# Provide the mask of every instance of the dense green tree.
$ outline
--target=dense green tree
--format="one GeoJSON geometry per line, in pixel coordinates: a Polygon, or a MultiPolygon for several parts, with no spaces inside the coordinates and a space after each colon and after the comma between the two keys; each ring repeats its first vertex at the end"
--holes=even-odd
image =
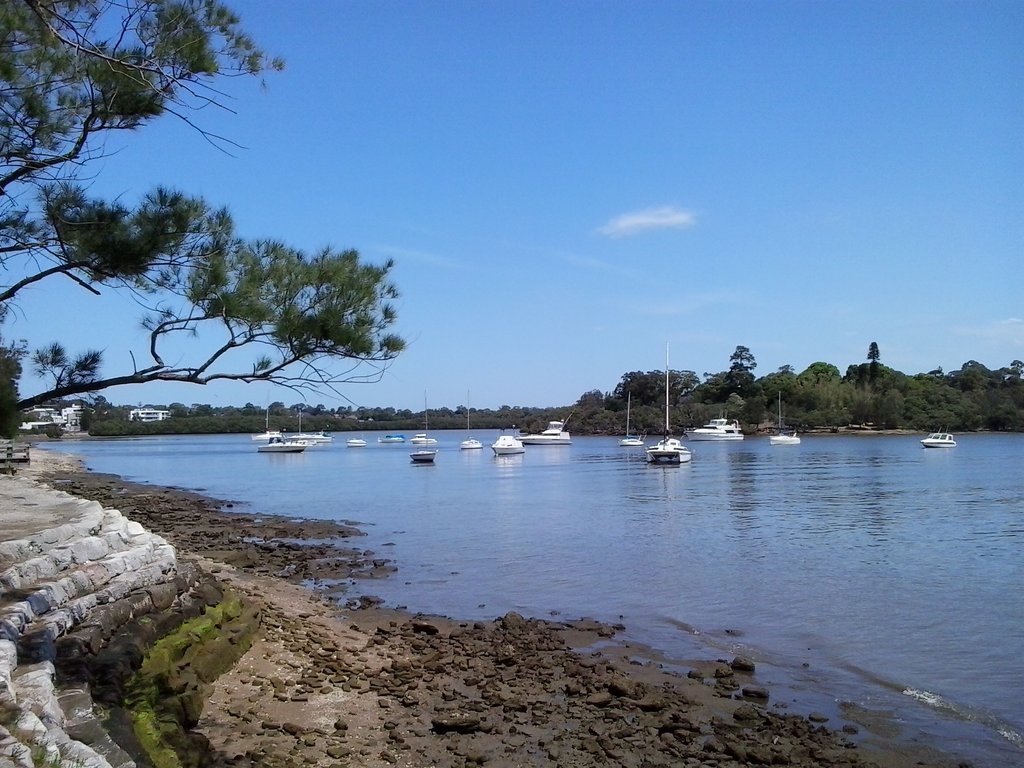
{"type": "Polygon", "coordinates": [[[18,405],[18,395],[17,382],[21,375],[21,361],[24,355],[24,347],[17,344],[4,344],[0,339],[0,437],[13,438],[22,420],[18,405]]]}
{"type": "Polygon", "coordinates": [[[179,192],[157,187],[133,204],[125,200],[109,201],[91,196],[77,178],[91,175],[111,133],[138,129],[161,115],[177,115],[191,123],[190,114],[216,103],[218,78],[241,74],[256,75],[281,65],[265,56],[241,28],[238,17],[216,0],[155,0],[135,5],[106,0],[9,0],[0,14],[0,275],[0,317],[24,290],[56,279],[69,280],[97,298],[107,289],[131,294],[144,308],[143,326],[150,334],[144,350],[129,350],[133,369],[116,375],[105,373],[101,351],[70,351],[57,341],[32,353],[33,371],[50,379],[49,388],[19,400],[20,408],[118,385],[170,381],[204,384],[220,380],[269,381],[299,389],[332,389],[340,382],[378,379],[385,363],[403,350],[403,341],[389,331],[396,318],[391,303],[398,293],[388,279],[392,264],[363,265],[356,251],[325,249],[311,256],[272,240],[246,241],[236,235],[229,212],[179,192]],[[172,340],[198,334],[213,342],[191,361],[169,363],[163,355],[172,340]]]}

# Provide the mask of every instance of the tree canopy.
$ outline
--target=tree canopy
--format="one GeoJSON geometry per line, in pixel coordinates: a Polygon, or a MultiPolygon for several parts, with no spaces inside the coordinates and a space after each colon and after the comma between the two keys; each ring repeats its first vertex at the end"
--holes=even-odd
{"type": "MultiPolygon", "coordinates": [[[[132,370],[108,373],[100,350],[69,350],[58,340],[31,351],[16,343],[2,347],[15,364],[27,353],[33,372],[51,382],[45,391],[14,398],[19,364],[0,366],[7,395],[0,403],[16,401],[18,409],[123,384],[170,381],[204,384],[218,380],[269,381],[296,388],[330,389],[343,382],[375,379],[405,344],[394,332],[396,287],[387,279],[393,264],[367,265],[354,250],[324,249],[311,255],[273,240],[247,241],[236,233],[228,210],[177,190],[157,186],[134,203],[93,196],[86,182],[110,135],[140,129],[161,115],[179,118],[202,130],[192,117],[202,108],[220,106],[215,85],[221,78],[265,73],[283,65],[265,55],[242,29],[237,15],[216,0],[153,0],[139,4],[102,0],[11,0],[0,15],[0,323],[27,287],[68,280],[99,300],[111,291],[130,294],[140,306],[148,341],[144,349],[130,351],[132,370]],[[212,350],[184,363],[164,359],[169,341],[202,333],[212,350]]],[[[214,145],[226,140],[206,134],[214,145]]]]}

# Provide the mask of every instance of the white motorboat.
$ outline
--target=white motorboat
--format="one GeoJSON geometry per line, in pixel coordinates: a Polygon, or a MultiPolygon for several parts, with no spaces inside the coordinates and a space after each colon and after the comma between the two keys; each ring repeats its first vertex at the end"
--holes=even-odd
{"type": "Polygon", "coordinates": [[[926,435],[928,436],[920,441],[923,447],[928,448],[949,448],[956,447],[956,442],[953,435],[947,432],[937,432],[926,435]]]}
{"type": "Polygon", "coordinates": [[[628,393],[627,402],[626,429],[624,437],[620,439],[619,446],[624,447],[643,447],[645,443],[643,438],[639,436],[630,434],[630,421],[631,399],[631,393],[628,393]]]}
{"type": "Polygon", "coordinates": [[[307,443],[300,441],[295,441],[283,438],[279,436],[275,436],[270,438],[266,444],[257,447],[257,452],[270,453],[299,453],[304,451],[307,447],[307,443]]]}
{"type": "Polygon", "coordinates": [[[404,443],[406,440],[405,436],[401,434],[388,434],[378,438],[378,443],[404,443]]]}
{"type": "Polygon", "coordinates": [[[701,427],[688,432],[687,437],[694,441],[722,441],[743,440],[744,436],[738,421],[724,418],[716,418],[701,427]]]}
{"type": "Polygon", "coordinates": [[[691,461],[693,453],[677,439],[670,436],[669,376],[668,346],[666,344],[666,370],[665,393],[665,437],[655,445],[647,448],[646,453],[647,461],[652,464],[667,464],[676,465],[691,461]]]}
{"type": "Polygon", "coordinates": [[[410,455],[411,461],[415,464],[433,464],[438,452],[437,450],[425,449],[419,449],[421,450],[413,451],[410,455]]]}
{"type": "Polygon", "coordinates": [[[430,437],[425,433],[419,433],[412,437],[409,442],[415,445],[432,445],[438,443],[437,439],[430,437]]]}
{"type": "Polygon", "coordinates": [[[351,438],[346,441],[346,447],[367,447],[367,440],[360,438],[351,438]]]}
{"type": "Polygon", "coordinates": [[[564,430],[564,426],[568,419],[564,421],[549,421],[547,428],[540,433],[521,435],[519,439],[525,445],[567,445],[571,444],[571,437],[569,432],[564,430]]]}
{"type": "Polygon", "coordinates": [[[787,432],[783,430],[783,426],[781,406],[781,392],[779,392],[778,399],[778,421],[777,434],[770,436],[769,440],[771,445],[793,445],[800,444],[801,439],[797,434],[795,428],[787,432]]]}
{"type": "Polygon", "coordinates": [[[525,453],[525,449],[523,441],[514,435],[501,434],[495,442],[491,446],[492,450],[496,456],[521,454],[525,453]]]}

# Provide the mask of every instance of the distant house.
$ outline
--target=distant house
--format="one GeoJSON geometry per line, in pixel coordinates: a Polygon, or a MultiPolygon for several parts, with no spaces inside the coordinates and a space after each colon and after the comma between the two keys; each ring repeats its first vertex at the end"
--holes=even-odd
{"type": "Polygon", "coordinates": [[[53,407],[40,407],[25,411],[26,421],[21,424],[20,429],[25,432],[34,429],[43,429],[57,424],[64,432],[80,432],[83,407],[79,404],[74,404],[60,409],[53,407]]]}
{"type": "Polygon", "coordinates": [[[150,408],[142,408],[132,409],[129,414],[129,421],[150,422],[162,421],[171,417],[170,410],[150,408]]]}

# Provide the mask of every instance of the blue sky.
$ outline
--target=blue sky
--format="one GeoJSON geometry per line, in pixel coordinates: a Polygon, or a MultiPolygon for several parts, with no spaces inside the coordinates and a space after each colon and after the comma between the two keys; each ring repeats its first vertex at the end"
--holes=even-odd
{"type": "MultiPolygon", "coordinates": [[[[431,407],[476,407],[569,405],[588,390],[611,391],[626,371],[663,369],[667,342],[673,369],[724,371],[737,344],[751,349],[758,374],[825,361],[844,369],[865,360],[869,343],[878,342],[882,362],[906,373],[956,369],[972,358],[994,369],[1024,357],[1024,187],[1024,4],[1017,2],[419,2],[230,2],[262,47],[287,61],[283,72],[221,84],[229,110],[206,110],[193,120],[241,146],[228,155],[171,117],[107,144],[107,157],[91,166],[93,190],[133,200],[157,183],[175,187],[230,208],[244,237],[274,237],[304,249],[355,247],[371,263],[394,258],[400,333],[410,346],[377,384],[345,387],[347,398],[308,396],[308,402],[422,409],[425,392],[431,407]]],[[[122,373],[146,352],[131,303],[109,295],[102,303],[67,286],[49,286],[23,301],[6,337],[105,349],[108,374],[122,373]]],[[[111,402],[243,404],[299,400],[297,394],[266,385],[196,386],[147,385],[106,391],[111,402]]]]}

